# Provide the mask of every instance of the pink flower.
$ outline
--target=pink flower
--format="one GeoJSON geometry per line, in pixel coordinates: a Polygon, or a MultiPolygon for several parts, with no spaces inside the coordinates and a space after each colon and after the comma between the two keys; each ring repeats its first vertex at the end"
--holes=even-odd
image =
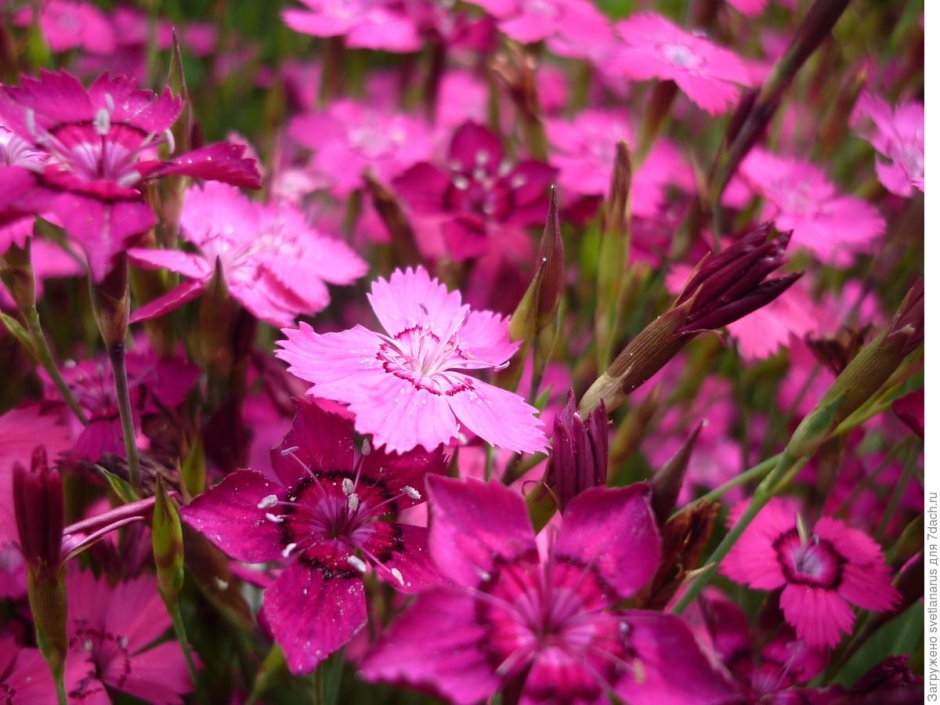
{"type": "Polygon", "coordinates": [[[561,528],[541,558],[522,496],[503,486],[431,476],[427,482],[432,515],[428,546],[435,562],[454,583],[420,594],[412,606],[382,636],[360,667],[366,680],[401,682],[425,689],[461,705],[477,704],[511,682],[521,688],[520,703],[556,702],[583,705],[602,702],[610,689],[630,705],[689,705],[726,703],[734,688],[701,651],[685,622],[675,616],[635,610],[617,610],[613,605],[637,592],[653,575],[659,562],[659,539],[645,486],[589,489],[575,497],[567,506],[561,528]]]}
{"type": "Polygon", "coordinates": [[[371,107],[351,100],[336,100],[324,111],[300,116],[293,119],[289,128],[290,136],[301,145],[314,151],[311,167],[329,186],[331,193],[338,198],[346,198],[353,190],[362,187],[364,170],[371,169],[379,180],[387,182],[412,165],[428,157],[431,147],[429,130],[424,122],[409,116],[371,107]]]}
{"type": "Polygon", "coordinates": [[[270,456],[276,480],[250,470],[234,472],[182,510],[184,520],[235,559],[250,563],[283,561],[289,564],[264,592],[262,614],[294,673],[308,672],[329,655],[347,643],[367,621],[363,575],[370,567],[391,586],[404,593],[414,592],[440,580],[426,553],[426,529],[394,522],[397,513],[422,501],[425,474],[445,472],[446,459],[440,450],[430,454],[418,450],[402,455],[358,449],[350,422],[309,402],[299,402],[292,429],[270,456]]]}
{"type": "MultiPolygon", "coordinates": [[[[560,37],[567,40],[566,44],[573,48],[581,45],[586,46],[602,37],[611,35],[609,23],[605,16],[589,0],[471,0],[472,3],[485,9],[499,21],[498,28],[511,38],[526,44],[542,41],[552,37],[560,37]]],[[[586,54],[575,53],[564,54],[573,58],[585,58],[586,54]]]]}
{"type": "Polygon", "coordinates": [[[181,695],[190,691],[192,687],[182,649],[176,641],[166,641],[150,648],[154,641],[161,638],[171,627],[171,621],[157,588],[156,579],[148,576],[111,586],[106,579],[96,579],[90,571],[72,573],[67,578],[69,646],[73,658],[88,657],[93,665],[93,672],[74,686],[69,694],[78,702],[110,703],[105,686],[129,694],[154,705],[178,705],[182,702],[181,695]]]}
{"type": "Polygon", "coordinates": [[[280,341],[276,356],[289,363],[292,374],[313,384],[310,394],[347,404],[356,417],[356,431],[373,435],[375,446],[402,453],[419,445],[430,451],[458,436],[460,425],[494,445],[522,452],[539,452],[545,449],[546,439],[535,416],[538,412],[519,396],[469,376],[467,370],[503,367],[519,346],[509,340],[507,320],[487,311],[473,311],[461,301],[460,292],[448,292],[446,287],[421,268],[394,271],[389,280],[377,279],[368,298],[385,334],[373,332],[359,325],[344,332],[319,334],[305,323],[298,329],[284,329],[287,339],[280,341]]]}
{"type": "Polygon", "coordinates": [[[761,14],[766,8],[768,4],[768,0],[728,0],[729,4],[742,14],[748,17],[755,17],[761,14]]]}
{"type": "MultiPolygon", "coordinates": [[[[559,168],[558,183],[563,194],[608,195],[618,140],[624,139],[632,146],[634,138],[625,116],[613,112],[590,109],[581,112],[571,121],[555,118],[544,120],[547,136],[554,150],[550,161],[559,168]]],[[[630,196],[631,211],[635,216],[652,217],[658,214],[665,204],[665,187],[675,184],[693,190],[693,173],[673,145],[660,139],[634,173],[630,196]]]]}
{"type": "MultiPolygon", "coordinates": [[[[42,4],[39,16],[39,27],[50,49],[54,52],[62,52],[79,48],[86,52],[107,55],[114,51],[116,44],[115,32],[107,16],[90,3],[61,0],[49,0],[42,4]]],[[[15,24],[22,27],[29,27],[33,21],[33,8],[24,8],[15,15],[15,24]]]]}
{"type": "Polygon", "coordinates": [[[403,4],[394,0],[301,0],[306,9],[286,9],[281,12],[283,20],[294,31],[320,37],[342,36],[348,47],[375,49],[399,53],[413,52],[420,49],[422,43],[418,28],[410,14],[402,9],[403,4]]]}
{"type": "Polygon", "coordinates": [[[451,259],[459,261],[484,255],[493,247],[522,250],[528,247],[528,238],[522,227],[543,223],[548,205],[547,190],[557,171],[546,163],[535,160],[523,160],[516,165],[507,159],[499,135],[480,124],[467,122],[457,129],[450,143],[446,170],[428,162],[416,164],[394,181],[395,188],[417,215],[416,228],[429,255],[442,256],[435,241],[441,238],[451,259]]]}
{"type": "Polygon", "coordinates": [[[230,294],[258,318],[277,326],[290,325],[300,313],[313,314],[325,308],[331,299],[325,283],[348,284],[366,273],[366,264],[345,243],[325,236],[306,224],[303,213],[288,204],[262,205],[250,200],[235,188],[221,184],[206,184],[203,188],[193,187],[186,192],[180,223],[184,239],[200,248],[198,253],[169,250],[134,248],[128,252],[134,264],[148,268],[163,268],[183,274],[191,280],[137,310],[129,320],[136,322],[162,315],[201,295],[212,279],[218,262],[230,294]]]}
{"type": "Polygon", "coordinates": [[[811,250],[823,263],[844,266],[849,264],[854,253],[872,251],[876,246],[875,241],[885,232],[885,221],[874,206],[858,198],[841,194],[820,169],[811,163],[794,158],[778,156],[760,148],[754,148],[740,165],[739,174],[755,193],[766,201],[762,217],[774,220],[779,230],[793,230],[792,244],[811,250]]]}
{"type": "Polygon", "coordinates": [[[883,159],[877,158],[875,168],[879,181],[891,192],[899,196],[910,197],[915,189],[924,192],[924,105],[916,101],[902,102],[893,108],[882,99],[869,93],[864,93],[859,99],[852,117],[852,124],[861,137],[869,141],[883,159]]]}
{"type": "Polygon", "coordinates": [[[721,567],[722,572],[734,581],[761,590],[782,590],[780,604],[787,622],[795,628],[797,635],[812,647],[835,647],[842,633],[851,633],[854,617],[850,604],[870,611],[888,611],[899,602],[900,596],[891,583],[891,572],[878,545],[864,533],[829,517],[821,518],[807,535],[802,533],[795,508],[783,500],[773,499],[758,515],[726,557],[721,567]]]}
{"type": "Polygon", "coordinates": [[[673,80],[692,102],[713,115],[727,111],[737,100],[739,93],[738,85],[751,86],[754,78],[744,61],[730,50],[718,46],[701,36],[687,32],[655,13],[646,12],[634,15],[616,25],[624,43],[614,53],[604,70],[609,76],[638,80],[673,80]]]}
{"type": "Polygon", "coordinates": [[[70,73],[42,71],[39,80],[23,76],[21,86],[0,86],[0,120],[34,149],[49,156],[43,167],[30,169],[36,187],[23,206],[40,213],[50,210],[84,249],[93,275],[97,282],[109,272],[113,257],[124,251],[129,242],[155,224],[155,217],[139,190],[145,180],[176,174],[223,181],[247,187],[259,187],[256,162],[242,158],[243,148],[225,143],[212,144],[165,162],[154,158],[154,152],[163,142],[173,146],[170,129],[182,110],[182,100],[166,90],[160,95],[136,87],[128,77],[102,75],[87,90],[70,73]]]}
{"type": "Polygon", "coordinates": [[[5,636],[0,639],[0,692],[9,705],[46,705],[56,702],[56,689],[45,660],[38,649],[21,647],[12,637],[5,636]]]}

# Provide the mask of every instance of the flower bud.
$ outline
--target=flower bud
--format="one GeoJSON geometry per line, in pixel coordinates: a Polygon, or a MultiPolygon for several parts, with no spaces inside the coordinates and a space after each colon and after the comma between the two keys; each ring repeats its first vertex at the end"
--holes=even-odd
{"type": "Polygon", "coordinates": [[[116,256],[113,268],[99,283],[93,285],[92,296],[96,321],[105,346],[110,351],[123,344],[127,332],[129,311],[128,267],[126,253],[116,256]]]}
{"type": "Polygon", "coordinates": [[[856,355],[838,377],[817,405],[802,421],[789,441],[785,452],[795,459],[812,455],[829,437],[841,423],[877,393],[899,367],[906,357],[921,345],[924,334],[924,291],[923,280],[918,280],[907,293],[891,325],[856,355]]]}
{"type": "Polygon", "coordinates": [[[182,589],[184,576],[183,543],[182,528],[178,511],[174,501],[168,496],[162,478],[158,476],[156,488],[156,501],[153,509],[152,528],[153,556],[156,567],[159,588],[162,598],[168,603],[175,603],[182,589]]]}
{"type": "Polygon", "coordinates": [[[661,526],[667,521],[677,502],[690,460],[692,451],[705,422],[703,419],[689,435],[681,447],[666,463],[663,467],[653,474],[650,484],[652,489],[651,505],[658,522],[661,526]]]}
{"type": "Polygon", "coordinates": [[[554,493],[559,508],[563,513],[569,501],[586,489],[606,484],[608,464],[608,419],[603,404],[598,405],[585,422],[576,410],[573,392],[569,392],[567,404],[555,418],[553,434],[552,453],[547,466],[544,482],[554,493]]]}
{"type": "Polygon", "coordinates": [[[62,532],[64,525],[64,504],[62,482],[60,475],[49,468],[45,448],[41,446],[34,451],[30,471],[18,462],[13,468],[13,478],[14,510],[20,546],[25,560],[31,572],[44,573],[58,570],[61,554],[62,532]]]}

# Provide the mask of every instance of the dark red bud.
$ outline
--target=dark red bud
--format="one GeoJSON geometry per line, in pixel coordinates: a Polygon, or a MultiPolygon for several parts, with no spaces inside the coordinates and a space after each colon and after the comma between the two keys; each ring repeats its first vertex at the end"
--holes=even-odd
{"type": "Polygon", "coordinates": [[[605,485],[607,477],[608,442],[608,418],[602,402],[591,413],[587,421],[583,421],[576,408],[573,392],[569,392],[567,404],[556,417],[554,421],[552,454],[546,472],[545,481],[554,493],[559,509],[563,512],[568,502],[581,492],[592,487],[605,485]]]}
{"type": "Polygon", "coordinates": [[[20,546],[25,560],[32,570],[46,569],[57,570],[61,553],[62,533],[64,525],[64,502],[61,475],[49,468],[45,448],[41,445],[34,450],[30,471],[17,462],[13,470],[13,490],[14,510],[20,546]]]}

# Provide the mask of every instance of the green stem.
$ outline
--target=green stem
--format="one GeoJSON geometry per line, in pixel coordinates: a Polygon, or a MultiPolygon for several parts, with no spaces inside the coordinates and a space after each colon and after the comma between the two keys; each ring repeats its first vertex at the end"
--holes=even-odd
{"type": "Polygon", "coordinates": [[[136,436],[131,405],[126,367],[125,345],[121,342],[112,345],[109,350],[109,355],[114,377],[116,393],[119,409],[122,432],[128,464],[129,482],[136,493],[140,496],[141,488],[140,465],[138,450],[136,444],[136,436]]]}
{"type": "Polygon", "coordinates": [[[68,705],[68,701],[64,678],[64,668],[59,670],[63,671],[55,675],[55,682],[58,705],[68,705]]]}
{"type": "Polygon", "coordinates": [[[178,642],[182,648],[188,671],[190,676],[193,688],[193,692],[197,702],[201,702],[201,698],[197,686],[197,674],[185,627],[179,607],[178,601],[164,601],[171,616],[174,632],[178,642]]]}
{"type": "Polygon", "coordinates": [[[911,447],[908,451],[905,461],[902,475],[900,480],[896,485],[892,494],[885,512],[875,534],[876,541],[881,542],[888,527],[914,474],[917,464],[918,453],[916,448],[911,447]]]}
{"type": "Polygon", "coordinates": [[[40,363],[50,377],[57,390],[78,420],[84,425],[88,425],[88,419],[75,398],[61,374],[56,364],[46,338],[42,329],[38,312],[34,304],[30,309],[22,312],[33,341],[35,351],[39,358],[40,363]]]}
{"type": "Polygon", "coordinates": [[[764,478],[774,468],[781,458],[781,453],[767,459],[743,472],[739,475],[674,512],[673,516],[680,514],[695,503],[716,500],[737,487],[748,484],[752,481],[764,478]]]}

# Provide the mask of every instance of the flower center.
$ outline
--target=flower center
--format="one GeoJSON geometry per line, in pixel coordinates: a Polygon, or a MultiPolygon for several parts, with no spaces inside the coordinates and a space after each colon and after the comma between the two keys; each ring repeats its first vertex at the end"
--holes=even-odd
{"type": "Polygon", "coordinates": [[[106,673],[110,684],[119,688],[131,674],[132,668],[128,648],[129,642],[126,636],[79,624],[76,629],[74,635],[70,640],[70,649],[89,653],[96,670],[99,680],[103,680],[106,673]]]}
{"type": "Polygon", "coordinates": [[[702,59],[696,55],[686,46],[682,44],[664,44],[661,49],[663,54],[669,61],[678,66],[684,68],[694,68],[702,65],[702,59]]]}
{"type": "Polygon", "coordinates": [[[456,334],[444,340],[425,326],[412,326],[385,340],[380,347],[377,356],[386,372],[393,374],[412,383],[416,388],[425,390],[435,395],[452,395],[470,388],[465,378],[447,374],[447,371],[457,366],[466,357],[459,347],[456,334]]]}
{"type": "Polygon", "coordinates": [[[775,544],[778,560],[789,583],[834,589],[841,584],[842,570],[845,560],[836,552],[828,541],[815,535],[810,536],[805,543],[801,538],[797,530],[793,529],[780,537],[775,544]]]}
{"type": "Polygon", "coordinates": [[[486,649],[500,675],[520,673],[529,668],[541,671],[539,677],[528,679],[527,690],[535,700],[544,698],[567,702],[579,700],[593,701],[628,669],[635,654],[628,640],[629,625],[615,614],[605,611],[615,598],[592,568],[578,563],[556,559],[540,564],[532,560],[521,560],[501,566],[493,574],[485,576],[478,592],[477,619],[488,631],[486,649]]]}

